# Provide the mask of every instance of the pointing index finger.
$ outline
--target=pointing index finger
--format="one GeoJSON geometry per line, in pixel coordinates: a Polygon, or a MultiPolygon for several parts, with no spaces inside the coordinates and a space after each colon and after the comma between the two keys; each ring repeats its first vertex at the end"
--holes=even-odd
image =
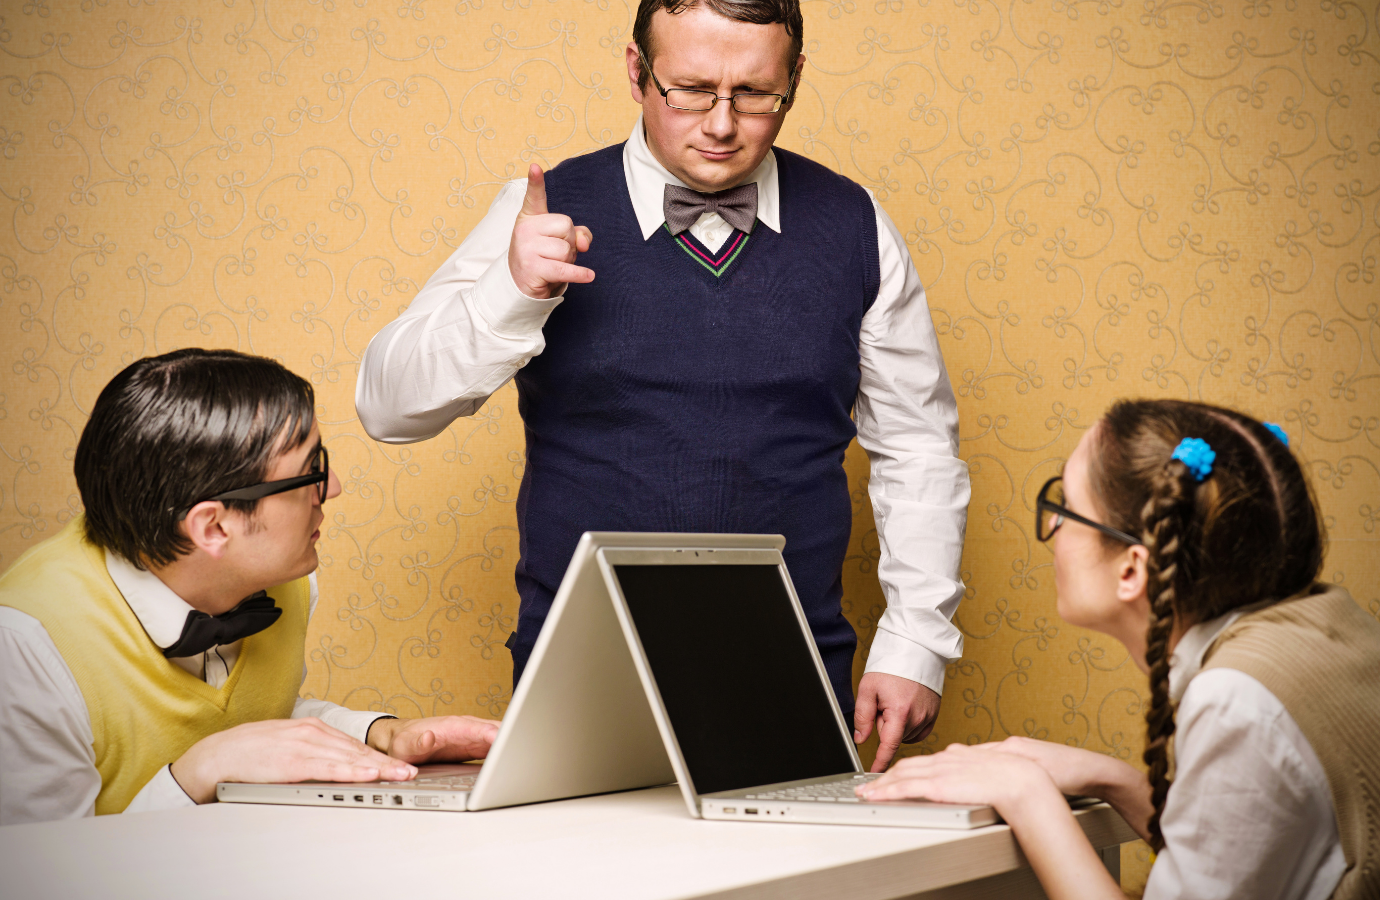
{"type": "Polygon", "coordinates": [[[529,167],[527,188],[520,215],[525,216],[546,215],[548,211],[543,169],[538,164],[534,163],[529,167]]]}

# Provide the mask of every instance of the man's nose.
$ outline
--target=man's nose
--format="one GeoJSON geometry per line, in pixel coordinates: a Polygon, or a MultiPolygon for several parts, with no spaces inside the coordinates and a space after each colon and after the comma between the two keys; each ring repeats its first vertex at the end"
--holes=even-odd
{"type": "Polygon", "coordinates": [[[333,468],[328,470],[328,475],[326,499],[331,499],[339,495],[342,490],[342,485],[333,468]]]}
{"type": "Polygon", "coordinates": [[[730,99],[720,99],[715,104],[705,115],[702,129],[706,135],[720,141],[729,140],[736,132],[736,114],[730,99]]]}

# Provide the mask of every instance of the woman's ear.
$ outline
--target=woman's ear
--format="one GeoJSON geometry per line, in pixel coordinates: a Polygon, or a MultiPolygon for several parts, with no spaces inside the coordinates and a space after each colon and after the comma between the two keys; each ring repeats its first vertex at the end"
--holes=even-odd
{"type": "Polygon", "coordinates": [[[216,501],[203,501],[190,509],[183,523],[184,532],[195,547],[215,560],[223,557],[231,537],[226,521],[228,512],[223,503],[216,501]]]}
{"type": "Polygon", "coordinates": [[[1148,600],[1148,547],[1138,544],[1127,548],[1118,563],[1117,576],[1117,599],[1122,602],[1129,603],[1148,600]]]}

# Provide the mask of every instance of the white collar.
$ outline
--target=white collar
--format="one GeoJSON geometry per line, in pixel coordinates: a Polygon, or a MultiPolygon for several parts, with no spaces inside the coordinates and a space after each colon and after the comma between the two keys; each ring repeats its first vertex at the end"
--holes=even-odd
{"type": "Polygon", "coordinates": [[[145,631],[158,648],[165,649],[180,640],[189,613],[194,609],[188,604],[151,571],[138,569],[120,556],[107,550],[104,555],[107,571],[145,631]]]}
{"type": "Polygon", "coordinates": [[[1192,678],[1201,670],[1206,652],[1222,631],[1234,623],[1249,610],[1238,608],[1212,620],[1194,625],[1185,632],[1170,656],[1169,691],[1171,702],[1178,704],[1192,678]]]}
{"type": "MultiPolygon", "coordinates": [[[[645,240],[665,223],[663,208],[664,185],[668,183],[683,187],[688,187],[667,170],[650,151],[645,139],[642,117],[639,115],[623,153],[625,176],[632,204],[645,240]]],[[[743,184],[756,182],[758,186],[758,201],[757,218],[761,223],[777,233],[781,233],[777,166],[773,149],[769,151],[764,159],[743,184]]]]}

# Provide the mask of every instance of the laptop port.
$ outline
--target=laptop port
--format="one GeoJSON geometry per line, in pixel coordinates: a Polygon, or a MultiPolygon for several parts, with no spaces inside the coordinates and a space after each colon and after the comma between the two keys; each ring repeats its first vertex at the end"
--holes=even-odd
{"type": "Polygon", "coordinates": [[[373,795],[372,800],[373,804],[378,805],[382,805],[383,801],[383,795],[373,795]]]}
{"type": "Polygon", "coordinates": [[[333,795],[333,800],[336,802],[344,802],[344,795],[333,795]]]}
{"type": "Polygon", "coordinates": [[[353,795],[354,802],[360,803],[364,803],[364,795],[353,795]]]}
{"type": "Polygon", "coordinates": [[[758,808],[745,808],[744,811],[745,814],[754,815],[758,814],[758,808]]]}
{"type": "Polygon", "coordinates": [[[403,805],[403,799],[401,795],[393,795],[392,798],[393,805],[399,806],[403,805]]]}
{"type": "Polygon", "coordinates": [[[432,795],[422,795],[414,797],[414,805],[419,808],[433,808],[439,806],[439,798],[432,795]]]}
{"type": "Polygon", "coordinates": [[[728,814],[737,814],[737,807],[724,807],[722,810],[723,813],[728,814]]]}

